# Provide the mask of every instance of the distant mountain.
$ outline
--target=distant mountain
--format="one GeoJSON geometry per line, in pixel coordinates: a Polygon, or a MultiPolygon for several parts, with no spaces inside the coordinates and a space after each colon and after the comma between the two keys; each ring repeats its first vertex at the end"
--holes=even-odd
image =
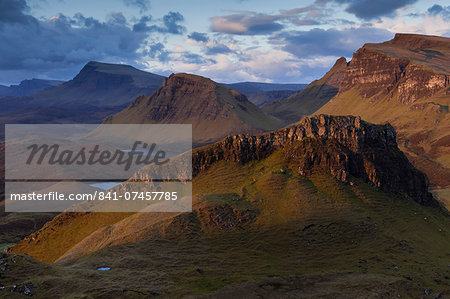
{"type": "Polygon", "coordinates": [[[308,84],[289,84],[273,83],[251,82],[236,82],[238,83],[222,84],[222,85],[234,90],[236,90],[244,94],[249,95],[257,93],[273,91],[280,91],[285,90],[298,91],[306,87],[308,84]]]}
{"type": "Polygon", "coordinates": [[[24,80],[18,85],[12,85],[8,87],[6,86],[0,86],[0,97],[9,96],[24,96],[29,95],[44,89],[57,86],[65,82],[64,81],[52,80],[34,79],[29,80],[24,80]]]}
{"type": "Polygon", "coordinates": [[[8,107],[12,107],[16,108],[25,106],[30,107],[56,107],[82,109],[86,106],[100,107],[122,107],[127,105],[136,97],[143,94],[149,95],[159,87],[160,87],[165,77],[162,76],[138,70],[128,65],[110,64],[95,62],[89,62],[74,79],[55,87],[46,89],[26,97],[21,97],[12,99],[7,97],[1,100],[8,107]]]}
{"type": "Polygon", "coordinates": [[[250,102],[244,94],[221,85],[209,79],[194,75],[181,73],[172,75],[164,81],[163,86],[150,96],[143,96],[139,97],[125,109],[119,113],[108,118],[104,123],[189,123],[193,125],[193,134],[194,142],[202,143],[214,141],[229,135],[240,133],[261,132],[281,127],[279,120],[266,115],[250,102]]]}
{"type": "MultiPolygon", "coordinates": [[[[47,88],[26,96],[8,96],[0,98],[0,140],[4,138],[3,125],[7,123],[101,123],[105,117],[120,111],[140,95],[150,95],[161,86],[165,77],[142,71],[128,65],[110,64],[95,62],[90,62],[71,80],[59,85],[53,81],[46,83],[58,85],[47,88]]],[[[26,80],[16,88],[21,89],[39,85],[36,80],[26,80]]],[[[0,195],[2,190],[0,186],[0,195]]]]}
{"type": "Polygon", "coordinates": [[[299,91],[287,90],[272,90],[274,91],[260,92],[248,95],[248,97],[249,101],[253,103],[259,107],[265,104],[271,103],[275,101],[290,97],[292,95],[298,92],[299,91]]]}
{"type": "Polygon", "coordinates": [[[354,53],[352,60],[346,63],[344,58],[340,58],[330,72],[317,82],[322,82],[321,89],[329,89],[329,94],[325,92],[323,97],[315,96],[309,99],[303,95],[310,90],[310,86],[287,101],[282,100],[277,103],[265,106],[262,109],[278,117],[286,116],[285,120],[293,121],[300,116],[299,111],[306,113],[315,111],[302,108],[302,102],[315,104],[315,108],[321,108],[315,113],[324,113],[338,115],[359,115],[366,120],[376,123],[390,122],[398,132],[399,145],[416,167],[425,172],[433,185],[450,188],[450,119],[449,115],[450,95],[450,38],[410,34],[396,34],[393,40],[377,44],[367,44],[354,53]]]}
{"type": "MultiPolygon", "coordinates": [[[[22,81],[21,85],[8,87],[0,85],[0,103],[3,109],[0,113],[0,121],[12,121],[16,119],[23,123],[43,122],[79,122],[100,122],[106,115],[119,111],[128,105],[132,100],[141,95],[150,95],[161,86],[165,77],[139,70],[129,65],[111,64],[96,62],[89,62],[73,79],[67,82],[40,80],[35,79],[22,81]],[[46,110],[50,111],[49,115],[41,114],[46,110]]],[[[288,90],[298,91],[303,88],[305,84],[279,84],[248,82],[240,82],[242,83],[226,84],[227,87],[240,91],[251,98],[255,103],[268,102],[289,94],[288,90]],[[277,96],[275,91],[279,92],[280,97],[277,96]]]]}
{"type": "Polygon", "coordinates": [[[283,98],[266,104],[261,107],[263,111],[284,121],[285,124],[293,123],[298,121],[304,116],[312,114],[325,104],[338,93],[340,83],[347,64],[345,58],[341,57],[330,70],[321,79],[313,81],[305,88],[299,92],[294,94],[287,98],[283,98]]]}
{"type": "Polygon", "coordinates": [[[251,102],[258,106],[259,106],[265,103],[269,103],[282,98],[288,97],[293,94],[301,90],[307,86],[307,84],[289,84],[271,83],[249,82],[237,82],[239,83],[223,84],[222,85],[234,90],[238,91],[246,95],[251,102]]]}
{"type": "Polygon", "coordinates": [[[9,96],[0,98],[0,104],[3,108],[0,112],[0,123],[95,123],[99,123],[107,116],[123,109],[135,98],[140,95],[149,95],[161,85],[165,77],[138,70],[128,65],[110,64],[95,62],[89,62],[74,79],[57,86],[48,88],[27,96],[15,97],[9,96]]]}

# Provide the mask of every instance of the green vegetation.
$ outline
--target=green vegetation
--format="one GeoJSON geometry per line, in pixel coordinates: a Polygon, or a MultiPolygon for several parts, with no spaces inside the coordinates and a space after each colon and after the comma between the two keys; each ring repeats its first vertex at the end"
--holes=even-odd
{"type": "MultiPolygon", "coordinates": [[[[414,277],[415,288],[408,296],[418,296],[420,287],[443,288],[433,280],[448,273],[447,264],[450,246],[450,220],[448,215],[436,209],[428,208],[375,190],[360,180],[354,179],[357,187],[345,186],[326,174],[315,174],[309,180],[298,176],[292,170],[283,174],[278,173],[279,168],[287,166],[281,162],[279,151],[264,161],[244,166],[217,163],[211,170],[195,179],[197,191],[214,193],[223,191],[221,187],[228,176],[246,177],[250,180],[228,184],[225,188],[238,193],[246,189],[246,201],[260,208],[260,214],[249,230],[224,233],[209,239],[206,260],[215,261],[204,269],[205,277],[179,274],[179,280],[197,294],[211,291],[227,284],[273,276],[304,275],[310,273],[326,273],[330,271],[374,273],[381,276],[414,277]],[[257,178],[255,183],[250,178],[257,178]]],[[[445,289],[450,289],[447,283],[445,289]]]]}
{"type": "Polygon", "coordinates": [[[131,215],[133,213],[80,213],[74,214],[70,213],[68,214],[59,214],[51,223],[50,227],[45,227],[38,232],[38,237],[43,241],[38,244],[28,244],[28,242],[21,242],[14,247],[14,252],[19,253],[26,253],[36,258],[45,262],[53,262],[74,245],[99,228],[105,226],[113,224],[131,215]]]}
{"type": "MultiPolygon", "coordinates": [[[[55,291],[64,296],[75,296],[74,290],[92,296],[120,296],[125,291],[140,297],[154,292],[171,296],[199,295],[216,291],[228,285],[276,277],[306,279],[312,283],[329,279],[333,282],[326,287],[330,293],[350,290],[367,296],[377,294],[393,295],[392,289],[403,297],[419,297],[427,287],[445,294],[450,294],[448,261],[450,257],[450,218],[447,212],[434,208],[423,207],[415,202],[377,191],[360,179],[352,178],[354,186],[342,184],[328,174],[318,172],[307,178],[297,174],[295,166],[284,160],[283,150],[279,150],[267,158],[244,165],[219,161],[193,179],[194,211],[185,218],[182,214],[167,215],[159,221],[147,221],[152,215],[137,214],[131,215],[119,222],[120,218],[111,219],[100,213],[68,221],[53,229],[64,233],[52,233],[50,228],[43,234],[49,233],[36,248],[54,258],[62,254],[62,248],[53,248],[60,243],[69,249],[82,239],[90,239],[95,244],[91,254],[52,265],[51,271],[57,271],[60,278],[56,281],[50,276],[24,275],[38,286],[46,285],[46,290],[40,290],[42,297],[55,291]],[[100,219],[108,219],[109,225],[102,233],[89,236],[90,231],[105,225],[100,219]],[[95,273],[96,265],[105,265],[112,268],[106,273],[95,273]],[[70,280],[74,288],[62,291],[60,286],[70,280]],[[82,277],[90,277],[88,285],[82,277]],[[222,209],[220,214],[214,214],[217,209],[222,209]],[[68,232],[76,232],[72,237],[68,232]]],[[[270,287],[287,287],[274,281],[270,287]]],[[[30,246],[25,250],[36,250],[30,246]]],[[[42,267],[38,264],[29,267],[42,267]]]]}
{"type": "Polygon", "coordinates": [[[0,242],[0,251],[4,250],[5,249],[14,245],[15,244],[8,243],[10,244],[6,243],[3,243],[2,245],[0,242]]]}

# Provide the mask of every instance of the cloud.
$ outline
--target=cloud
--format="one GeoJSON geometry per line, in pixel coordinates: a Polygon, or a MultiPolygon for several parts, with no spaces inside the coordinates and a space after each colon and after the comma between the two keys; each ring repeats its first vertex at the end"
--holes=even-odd
{"type": "MultiPolygon", "coordinates": [[[[341,19],[337,19],[333,16],[334,12],[338,8],[328,5],[333,3],[342,6],[345,11],[361,19],[366,20],[379,19],[382,17],[395,17],[397,11],[418,1],[419,0],[380,0],[376,1],[372,0],[316,0],[313,4],[308,6],[284,10],[281,10],[277,13],[270,14],[251,11],[239,11],[230,15],[220,16],[215,16],[211,18],[211,31],[216,32],[240,35],[270,35],[276,33],[293,26],[311,26],[327,24],[348,24],[352,21],[341,19]]],[[[433,9],[440,12],[446,10],[439,5],[435,5],[433,9]]]]}
{"type": "Polygon", "coordinates": [[[380,42],[392,38],[394,32],[410,32],[441,35],[450,34],[450,7],[436,4],[414,16],[408,16],[403,9],[417,0],[380,1],[358,0],[316,0],[312,5],[266,13],[251,11],[235,11],[211,18],[211,30],[216,33],[191,32],[187,36],[183,15],[178,12],[170,12],[160,18],[149,15],[150,2],[141,0],[122,0],[126,5],[137,8],[140,13],[136,22],[134,18],[128,19],[120,12],[110,12],[104,21],[81,14],[70,16],[60,14],[48,19],[42,18],[38,19],[30,15],[26,0],[0,0],[0,82],[11,82],[33,77],[69,79],[89,60],[126,63],[138,66],[145,65],[148,71],[167,73],[178,71],[192,72],[212,78],[220,82],[250,81],[307,82],[322,76],[339,56],[351,57],[353,52],[367,42],[380,42]],[[361,19],[356,22],[336,18],[335,9],[348,12],[361,19]],[[172,44],[175,39],[166,38],[169,34],[182,35],[178,40],[184,40],[183,44],[172,44]],[[300,26],[319,26],[325,24],[327,29],[316,28],[308,31],[300,26]],[[248,39],[247,35],[266,35],[248,39]],[[406,17],[400,17],[404,12],[406,17]]]}
{"type": "Polygon", "coordinates": [[[123,0],[124,4],[127,6],[133,7],[137,7],[139,9],[140,13],[143,13],[148,11],[151,5],[149,0],[123,0]]]}
{"type": "Polygon", "coordinates": [[[18,23],[29,23],[34,21],[34,18],[24,13],[29,10],[29,8],[25,0],[2,0],[0,3],[0,26],[5,24],[18,23]]]}
{"type": "Polygon", "coordinates": [[[443,6],[436,4],[435,4],[426,11],[432,15],[441,15],[443,18],[448,19],[450,18],[450,6],[443,7],[443,6]]]}
{"type": "Polygon", "coordinates": [[[194,32],[189,35],[187,41],[186,39],[185,44],[191,46],[198,47],[198,50],[206,56],[213,56],[221,54],[237,54],[238,42],[233,38],[229,36],[217,35],[211,40],[205,33],[194,32]]]}
{"type": "Polygon", "coordinates": [[[198,42],[208,42],[209,40],[209,39],[206,33],[192,32],[189,36],[188,34],[188,38],[198,42]]]}
{"type": "Polygon", "coordinates": [[[150,31],[150,26],[149,26],[146,24],[152,20],[152,17],[150,16],[142,16],[139,21],[135,24],[133,26],[133,31],[138,32],[145,32],[150,31]]]}
{"type": "Polygon", "coordinates": [[[399,32],[442,36],[450,36],[450,6],[443,6],[436,4],[427,9],[426,11],[419,13],[414,13],[405,15],[410,18],[406,18],[402,16],[398,16],[394,18],[382,17],[371,25],[375,28],[385,29],[391,32],[395,33],[399,32]]]}
{"type": "Polygon", "coordinates": [[[170,12],[163,17],[163,22],[167,30],[166,32],[174,34],[181,34],[185,32],[185,27],[178,24],[179,22],[183,22],[185,20],[184,19],[183,15],[178,12],[170,12]]]}
{"type": "Polygon", "coordinates": [[[72,65],[90,60],[118,57],[132,59],[136,57],[136,51],[145,38],[143,34],[135,33],[128,27],[124,25],[122,15],[117,22],[117,16],[108,22],[101,22],[92,18],[87,18],[80,14],[70,18],[61,14],[43,22],[36,21],[32,26],[9,26],[0,30],[0,39],[6,42],[0,43],[0,68],[5,69],[18,68],[26,66],[30,68],[39,68],[46,65],[62,64],[72,65]]]}
{"type": "Polygon", "coordinates": [[[316,19],[321,18],[327,16],[333,12],[331,10],[326,8],[326,1],[320,1],[316,0],[313,4],[305,7],[289,9],[290,10],[280,10],[280,15],[283,16],[291,16],[302,15],[307,18],[312,19],[316,19]]]}
{"type": "Polygon", "coordinates": [[[211,55],[224,54],[231,53],[232,51],[229,47],[223,44],[216,44],[216,45],[209,47],[206,48],[205,54],[207,55],[211,55]]]}
{"type": "Polygon", "coordinates": [[[159,42],[155,44],[148,44],[143,53],[146,56],[150,58],[156,58],[163,63],[168,61],[170,58],[170,52],[166,50],[165,46],[161,43],[159,42]]]}
{"type": "Polygon", "coordinates": [[[218,32],[234,34],[245,34],[249,35],[268,34],[278,31],[285,27],[277,22],[277,17],[259,13],[249,12],[248,13],[234,14],[226,16],[218,16],[211,19],[212,20],[211,31],[218,32]]]}
{"type": "Polygon", "coordinates": [[[396,10],[398,9],[414,3],[419,0],[376,0],[378,1],[370,0],[332,0],[329,2],[333,2],[346,5],[345,11],[352,14],[361,19],[368,20],[385,16],[394,16],[396,10]]]}
{"type": "Polygon", "coordinates": [[[423,19],[415,21],[407,20],[401,17],[395,18],[396,19],[388,18],[382,18],[380,21],[373,24],[373,27],[387,30],[393,33],[399,32],[406,33],[422,34],[444,36],[450,36],[450,22],[441,13],[435,14],[426,13],[423,15],[423,19]]]}
{"type": "Polygon", "coordinates": [[[293,20],[292,23],[296,25],[302,26],[315,25],[319,25],[322,23],[316,20],[308,19],[299,19],[297,20],[293,20]]]}
{"type": "Polygon", "coordinates": [[[181,54],[181,59],[184,63],[197,65],[209,63],[216,63],[216,61],[212,59],[208,59],[201,55],[194,53],[186,51],[181,54]]]}
{"type": "Polygon", "coordinates": [[[274,45],[278,45],[284,50],[294,55],[299,58],[323,56],[331,56],[338,57],[342,56],[349,57],[352,55],[353,51],[357,49],[367,42],[380,42],[392,38],[393,34],[385,29],[380,29],[369,27],[360,27],[358,28],[349,28],[340,30],[336,29],[314,29],[307,31],[298,31],[282,32],[277,34],[270,38],[270,42],[274,45]]]}
{"type": "Polygon", "coordinates": [[[251,11],[244,11],[224,16],[216,16],[211,18],[211,30],[215,32],[242,35],[268,35],[283,30],[286,24],[292,24],[298,26],[318,25],[322,23],[320,19],[326,16],[329,11],[320,3],[305,7],[286,10],[280,10],[280,12],[276,14],[259,13],[251,11]]]}
{"type": "Polygon", "coordinates": [[[154,32],[176,34],[183,34],[186,30],[186,28],[178,23],[183,22],[185,17],[178,12],[170,12],[164,16],[162,20],[162,25],[149,25],[148,22],[152,21],[152,17],[147,15],[148,16],[142,16],[138,22],[133,25],[133,31],[138,32],[154,32]]]}
{"type": "Polygon", "coordinates": [[[187,61],[189,60],[171,61],[166,68],[152,70],[162,73],[169,73],[170,71],[194,73],[200,75],[211,78],[217,82],[227,83],[243,81],[275,82],[290,83],[298,83],[302,82],[307,83],[324,75],[334,63],[336,59],[335,57],[325,57],[305,59],[298,59],[293,55],[282,50],[272,49],[249,48],[242,50],[242,54],[238,56],[234,55],[220,54],[216,55],[213,60],[202,60],[200,56],[198,60],[187,61]]]}
{"type": "MultiPolygon", "coordinates": [[[[110,13],[105,22],[79,13],[71,17],[60,14],[47,19],[37,19],[27,13],[28,8],[22,0],[1,0],[0,5],[0,70],[0,82],[17,82],[27,78],[37,77],[46,78],[69,79],[80,70],[85,63],[92,60],[119,63],[139,64],[144,54],[163,62],[168,60],[170,54],[158,40],[158,36],[154,34],[149,42],[149,32],[134,30],[122,13],[110,13]],[[10,4],[3,7],[6,1],[10,4]]],[[[179,33],[182,29],[176,23],[183,19],[179,13],[169,13],[158,23],[163,23],[159,27],[158,34],[179,33]]],[[[152,17],[146,17],[147,26],[151,26],[152,17]]]]}
{"type": "Polygon", "coordinates": [[[124,15],[120,12],[114,12],[109,15],[109,22],[113,24],[120,25],[126,25],[127,23],[127,21],[124,15]]]}

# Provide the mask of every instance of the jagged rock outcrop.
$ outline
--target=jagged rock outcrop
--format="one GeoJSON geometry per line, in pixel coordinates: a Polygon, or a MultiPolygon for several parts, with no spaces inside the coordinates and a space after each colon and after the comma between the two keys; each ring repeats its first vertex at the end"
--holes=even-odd
{"type": "Polygon", "coordinates": [[[339,91],[330,101],[314,113],[320,114],[343,115],[359,115],[364,119],[373,123],[384,123],[388,122],[397,130],[399,146],[416,167],[427,174],[432,185],[444,188],[450,185],[450,161],[446,156],[450,148],[449,135],[450,118],[448,117],[450,101],[450,38],[445,37],[410,34],[396,34],[392,40],[383,43],[373,44],[366,44],[354,54],[351,61],[343,68],[342,77],[338,87],[339,91]]]}
{"type": "Polygon", "coordinates": [[[262,159],[268,156],[278,149],[283,148],[286,159],[296,167],[299,173],[307,176],[318,169],[326,171],[341,181],[347,183],[351,176],[362,178],[383,191],[401,193],[424,205],[436,205],[435,201],[428,191],[428,181],[426,176],[411,165],[406,157],[397,147],[395,129],[390,125],[374,125],[366,122],[355,116],[333,116],[321,115],[307,118],[297,125],[259,136],[237,135],[226,138],[222,141],[193,152],[193,172],[194,176],[210,167],[213,163],[222,160],[244,163],[254,160],[262,159]]]}
{"type": "Polygon", "coordinates": [[[394,89],[396,84],[404,75],[405,69],[409,62],[409,60],[385,55],[375,50],[365,47],[361,47],[354,55],[352,59],[349,63],[341,83],[340,86],[340,92],[344,92],[352,88],[357,84],[360,84],[360,95],[366,98],[372,97],[380,92],[387,93],[394,89]]]}
{"type": "Polygon", "coordinates": [[[339,89],[341,93],[346,91],[357,85],[360,89],[360,95],[365,98],[371,98],[379,93],[379,97],[389,94],[392,98],[396,93],[399,103],[408,104],[425,97],[431,97],[437,92],[449,86],[450,80],[448,65],[449,61],[447,53],[450,46],[450,39],[442,37],[428,37],[410,34],[396,34],[393,40],[380,44],[366,44],[355,53],[346,70],[339,89]],[[438,50],[442,48],[444,53],[438,50]]]}

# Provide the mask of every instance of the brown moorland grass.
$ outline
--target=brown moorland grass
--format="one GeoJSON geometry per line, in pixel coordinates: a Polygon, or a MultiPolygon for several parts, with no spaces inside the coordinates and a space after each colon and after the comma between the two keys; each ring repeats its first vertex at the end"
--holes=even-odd
{"type": "MultiPolygon", "coordinates": [[[[125,296],[145,297],[155,293],[173,296],[200,295],[218,291],[231,284],[238,288],[247,281],[262,281],[274,279],[288,291],[298,291],[303,280],[315,285],[328,281],[328,294],[360,294],[364,296],[390,296],[419,297],[425,288],[430,288],[444,296],[450,294],[448,261],[450,257],[450,218],[447,211],[422,206],[414,202],[378,191],[354,177],[354,186],[342,184],[326,173],[318,172],[307,178],[297,175],[293,166],[284,161],[280,150],[266,159],[242,165],[228,162],[218,162],[194,179],[195,208],[187,222],[178,221],[183,215],[175,215],[172,220],[163,219],[158,223],[146,222],[136,214],[129,217],[136,225],[148,223],[145,232],[131,242],[126,241],[137,232],[120,230],[121,234],[90,254],[48,265],[26,258],[30,273],[19,267],[13,267],[2,283],[8,285],[29,280],[36,284],[36,294],[43,297],[55,294],[66,296],[120,297],[125,296]],[[249,211],[255,215],[252,221],[242,223],[232,227],[218,226],[214,229],[202,229],[213,225],[205,212],[211,207],[219,208],[230,205],[235,211],[249,211]],[[103,273],[96,271],[97,266],[108,266],[112,269],[103,273]]],[[[86,233],[83,242],[97,244],[102,242],[101,234],[90,235],[86,233]]],[[[109,232],[125,228],[119,224],[125,219],[107,227],[109,232]]],[[[46,239],[46,249],[51,255],[54,240],[46,239]]],[[[94,214],[91,219],[84,219],[84,225],[99,223],[94,214]]],[[[254,286],[255,292],[262,290],[254,286]]]]}

